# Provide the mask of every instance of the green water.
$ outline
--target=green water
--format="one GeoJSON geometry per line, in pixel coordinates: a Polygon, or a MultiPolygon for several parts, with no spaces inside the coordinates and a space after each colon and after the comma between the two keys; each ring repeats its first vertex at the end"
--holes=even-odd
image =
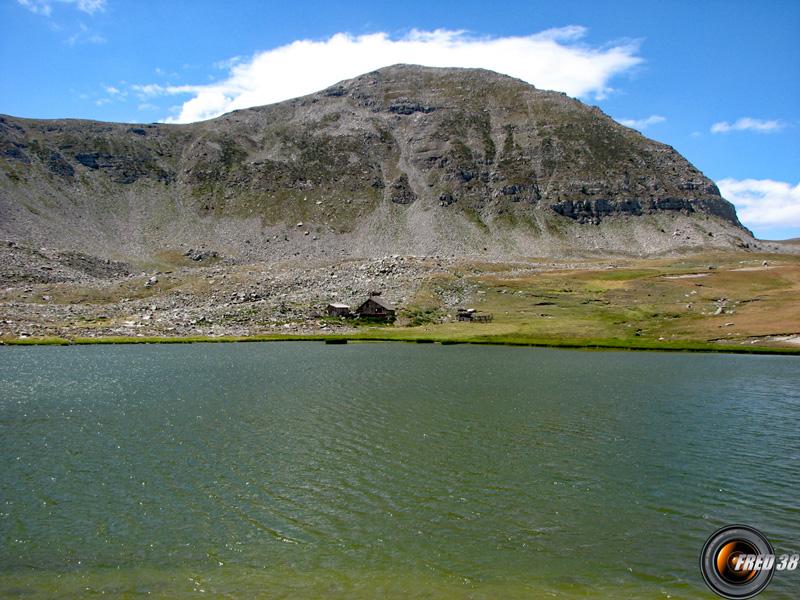
{"type": "MultiPolygon", "coordinates": [[[[779,552],[800,551],[800,362],[796,357],[676,354],[372,343],[334,346],[292,343],[0,348],[0,595],[32,598],[205,596],[231,598],[712,598],[698,572],[698,555],[705,539],[720,525],[741,521],[763,530],[779,552]]],[[[763,598],[800,598],[800,572],[777,574],[763,598]]]]}

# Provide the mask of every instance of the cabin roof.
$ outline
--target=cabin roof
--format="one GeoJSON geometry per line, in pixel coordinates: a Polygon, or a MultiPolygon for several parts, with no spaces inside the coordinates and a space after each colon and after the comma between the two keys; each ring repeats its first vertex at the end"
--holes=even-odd
{"type": "Polygon", "coordinates": [[[334,303],[329,303],[328,306],[335,308],[345,308],[350,309],[349,305],[343,303],[339,303],[333,302],[334,303]]]}
{"type": "Polygon", "coordinates": [[[392,304],[385,300],[380,296],[370,296],[362,305],[367,302],[372,301],[384,308],[390,310],[395,310],[392,304]]]}

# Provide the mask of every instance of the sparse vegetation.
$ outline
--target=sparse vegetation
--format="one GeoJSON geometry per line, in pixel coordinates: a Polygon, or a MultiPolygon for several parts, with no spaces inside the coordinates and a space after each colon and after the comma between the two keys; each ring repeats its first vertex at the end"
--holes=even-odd
{"type": "MultiPolygon", "coordinates": [[[[213,293],[201,268],[187,268],[162,288],[144,288],[141,283],[114,284],[92,291],[94,300],[83,315],[68,322],[56,321],[21,339],[7,334],[0,337],[5,343],[173,343],[191,341],[245,341],[307,339],[395,340],[402,341],[430,340],[449,343],[487,343],[640,349],[799,352],[800,344],[800,257],[733,253],[707,253],[678,259],[597,261],[580,264],[524,262],[504,263],[461,261],[440,270],[434,262],[419,263],[396,290],[413,289],[394,324],[324,317],[308,320],[312,307],[301,302],[271,304],[244,302],[209,312],[195,325],[171,335],[163,330],[173,313],[163,312],[164,324],[151,321],[135,321],[142,333],[136,336],[113,334],[126,318],[91,311],[110,311],[131,301],[145,309],[151,302],[163,306],[170,298],[213,293]],[[491,323],[457,322],[454,315],[457,307],[472,307],[495,316],[491,323]],[[301,330],[284,333],[285,328],[297,329],[298,318],[304,324],[301,330]],[[243,328],[252,335],[225,334],[243,328]],[[213,326],[221,332],[213,335],[202,334],[213,326]]],[[[47,303],[35,296],[25,307],[26,320],[48,314],[52,306],[71,304],[89,296],[74,284],[50,285],[47,303]]],[[[246,271],[240,270],[228,278],[235,287],[247,283],[246,271]]],[[[361,273],[358,263],[352,263],[353,273],[361,273]]],[[[388,276],[395,270],[378,266],[388,276]]],[[[7,291],[0,301],[10,301],[7,291]]]]}

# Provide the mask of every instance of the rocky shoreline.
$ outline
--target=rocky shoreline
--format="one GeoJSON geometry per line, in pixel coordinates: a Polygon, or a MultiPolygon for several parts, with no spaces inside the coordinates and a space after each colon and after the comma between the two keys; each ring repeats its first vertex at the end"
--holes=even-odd
{"type": "MultiPolygon", "coordinates": [[[[0,275],[0,337],[25,338],[33,337],[184,336],[236,336],[275,333],[315,333],[355,331],[358,327],[353,320],[327,318],[323,311],[328,302],[357,303],[377,291],[401,309],[413,298],[421,283],[452,272],[462,261],[450,258],[389,256],[362,260],[241,264],[219,257],[217,253],[192,251],[191,265],[159,270],[133,272],[135,267],[118,262],[104,271],[73,268],[61,253],[16,246],[7,248],[0,275]],[[19,270],[20,254],[25,258],[36,257],[36,263],[19,270]]],[[[452,309],[469,298],[475,286],[464,281],[463,286],[444,286],[438,300],[443,307],[452,309]]],[[[526,268],[542,268],[532,263],[526,268]]]]}

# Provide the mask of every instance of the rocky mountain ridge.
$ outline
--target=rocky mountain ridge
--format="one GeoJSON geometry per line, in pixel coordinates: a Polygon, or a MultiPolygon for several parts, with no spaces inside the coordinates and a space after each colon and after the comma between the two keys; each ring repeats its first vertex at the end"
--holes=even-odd
{"type": "Polygon", "coordinates": [[[646,255],[703,248],[764,248],[738,221],[733,206],[721,197],[716,185],[674,150],[619,124],[598,110],[559,93],[539,90],[511,77],[477,69],[441,69],[396,65],[345,81],[314,94],[272,105],[233,112],[213,120],[187,125],[133,125],[74,120],[33,120],[0,116],[0,239],[122,261],[166,260],[191,248],[208,248],[233,261],[271,261],[301,258],[329,260],[394,254],[505,257],[616,254],[646,255]]]}

